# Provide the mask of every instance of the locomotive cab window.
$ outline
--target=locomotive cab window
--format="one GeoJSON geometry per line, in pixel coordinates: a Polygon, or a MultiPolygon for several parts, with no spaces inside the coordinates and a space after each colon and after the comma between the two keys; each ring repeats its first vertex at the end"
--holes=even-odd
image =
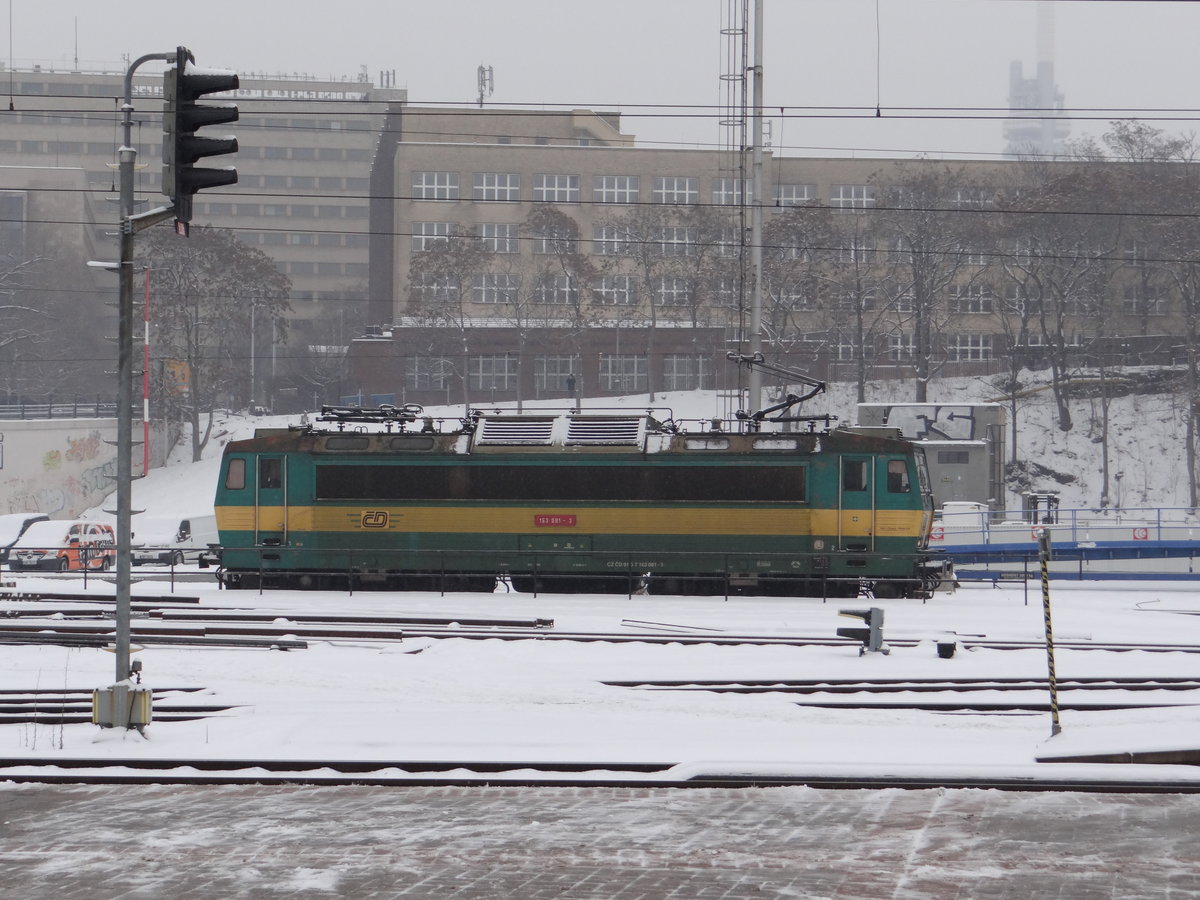
{"type": "Polygon", "coordinates": [[[868,488],[868,460],[860,459],[844,459],[842,476],[843,490],[848,491],[862,491],[868,488]]]}
{"type": "Polygon", "coordinates": [[[245,488],[246,459],[242,458],[231,458],[226,473],[225,484],[225,488],[229,490],[241,490],[245,488]]]}
{"type": "Polygon", "coordinates": [[[258,485],[260,489],[276,489],[282,487],[281,466],[281,458],[259,457],[259,480],[258,485]]]}
{"type": "Polygon", "coordinates": [[[889,460],[887,464],[887,490],[891,493],[907,493],[911,491],[911,487],[906,462],[902,460],[889,460]]]}

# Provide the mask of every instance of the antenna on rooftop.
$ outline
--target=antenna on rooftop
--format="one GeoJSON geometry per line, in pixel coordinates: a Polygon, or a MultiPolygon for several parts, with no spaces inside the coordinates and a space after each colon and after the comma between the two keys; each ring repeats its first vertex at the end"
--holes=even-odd
{"type": "Polygon", "coordinates": [[[478,102],[480,107],[483,108],[485,96],[492,96],[494,86],[493,73],[493,67],[489,66],[480,65],[477,70],[478,88],[478,102]]]}

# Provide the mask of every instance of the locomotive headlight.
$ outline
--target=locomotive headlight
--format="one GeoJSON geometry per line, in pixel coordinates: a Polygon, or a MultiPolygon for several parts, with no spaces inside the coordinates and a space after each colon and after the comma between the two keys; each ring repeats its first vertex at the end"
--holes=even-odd
{"type": "Polygon", "coordinates": [[[820,551],[825,549],[825,541],[822,539],[815,539],[813,542],[813,550],[820,551]]]}

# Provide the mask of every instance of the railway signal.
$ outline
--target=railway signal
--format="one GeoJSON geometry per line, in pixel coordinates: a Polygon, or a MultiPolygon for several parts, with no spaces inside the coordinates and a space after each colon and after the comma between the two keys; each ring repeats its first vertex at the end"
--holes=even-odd
{"type": "Polygon", "coordinates": [[[236,90],[239,86],[238,74],[227,70],[196,68],[194,57],[187,48],[177,47],[175,63],[164,72],[162,192],[173,201],[177,227],[185,236],[192,217],[192,196],[200,190],[234,184],[239,180],[235,167],[194,167],[197,161],[204,158],[238,152],[238,142],[234,136],[211,137],[197,135],[197,130],[204,127],[238,121],[239,113],[236,104],[198,104],[197,100],[209,94],[236,90]]]}

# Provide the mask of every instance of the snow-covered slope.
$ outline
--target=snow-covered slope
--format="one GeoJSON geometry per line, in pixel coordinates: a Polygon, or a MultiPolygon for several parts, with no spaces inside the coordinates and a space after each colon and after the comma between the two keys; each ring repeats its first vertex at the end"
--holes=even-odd
{"type": "MultiPolygon", "coordinates": [[[[1185,454],[1186,409],[1181,398],[1172,394],[1132,394],[1110,402],[1110,495],[1113,503],[1129,507],[1183,507],[1188,502],[1185,454]]],[[[1057,428],[1053,398],[1047,389],[1023,398],[1015,425],[1018,457],[1034,470],[1032,488],[1059,491],[1064,508],[1098,506],[1102,490],[1100,428],[1101,408],[1097,399],[1072,401],[1073,429],[1066,433],[1057,428]]],[[[229,415],[218,419],[201,463],[190,462],[190,447],[185,441],[171,455],[169,465],[134,483],[132,508],[151,514],[199,515],[211,510],[221,452],[229,441],[251,436],[256,428],[295,424],[300,417],[246,417],[229,415]]],[[[696,419],[730,415],[728,401],[715,391],[661,393],[651,404],[645,394],[583,402],[585,408],[668,409],[675,418],[696,419]]],[[[930,402],[946,403],[997,402],[997,390],[988,378],[939,379],[931,393],[930,402]]],[[[830,412],[846,423],[855,420],[856,393],[853,384],[837,383],[805,407],[806,412],[830,412]]],[[[912,382],[881,381],[869,385],[868,402],[913,402],[912,382]]],[[[462,414],[461,406],[428,408],[430,415],[454,417],[462,414]]],[[[112,499],[84,515],[99,516],[102,508],[113,509],[112,499]]],[[[1019,506],[1019,498],[1010,494],[1009,507],[1019,506]]],[[[558,405],[560,400],[539,405],[558,405]]]]}

